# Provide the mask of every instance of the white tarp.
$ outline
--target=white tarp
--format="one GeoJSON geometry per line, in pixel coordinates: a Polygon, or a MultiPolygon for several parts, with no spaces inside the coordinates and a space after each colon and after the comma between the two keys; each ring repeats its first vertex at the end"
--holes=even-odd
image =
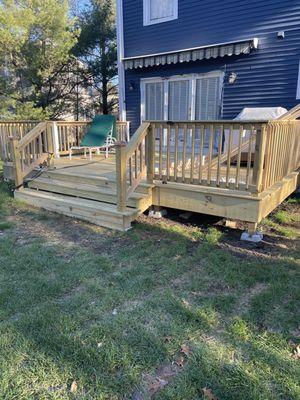
{"type": "Polygon", "coordinates": [[[275,120],[277,119],[287,112],[287,109],[286,109],[282,107],[265,107],[263,108],[244,108],[241,112],[235,119],[236,120],[258,121],[256,120],[264,121],[275,120]]]}

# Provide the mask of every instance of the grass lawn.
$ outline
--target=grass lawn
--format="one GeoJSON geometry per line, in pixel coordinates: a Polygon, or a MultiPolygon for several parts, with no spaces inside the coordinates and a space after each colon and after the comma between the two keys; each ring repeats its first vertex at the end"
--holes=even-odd
{"type": "Polygon", "coordinates": [[[257,246],[239,242],[240,231],[229,230],[217,225],[203,223],[204,217],[198,217],[199,224],[184,223],[173,220],[149,221],[145,216],[126,234],[113,232],[81,222],[30,208],[14,202],[5,183],[0,184],[0,399],[70,399],[195,400],[300,399],[300,353],[296,349],[300,341],[299,316],[299,202],[296,198],[289,201],[264,222],[265,241],[257,246]]]}

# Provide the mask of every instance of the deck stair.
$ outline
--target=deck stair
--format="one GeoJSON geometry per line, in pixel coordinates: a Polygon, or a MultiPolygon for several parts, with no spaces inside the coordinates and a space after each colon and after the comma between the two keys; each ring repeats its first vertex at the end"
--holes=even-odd
{"type": "Polygon", "coordinates": [[[37,177],[26,181],[25,187],[16,191],[15,197],[30,204],[41,208],[92,222],[98,225],[123,231],[129,229],[133,220],[151,206],[152,202],[152,185],[145,183],[141,183],[129,197],[126,204],[126,210],[120,212],[117,208],[117,200],[116,183],[114,179],[103,176],[83,175],[71,173],[59,170],[47,170],[37,177]]]}

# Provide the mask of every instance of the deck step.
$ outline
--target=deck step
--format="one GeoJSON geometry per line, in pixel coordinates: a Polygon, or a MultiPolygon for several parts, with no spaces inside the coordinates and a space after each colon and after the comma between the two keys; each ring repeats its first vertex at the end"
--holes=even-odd
{"type": "MultiPolygon", "coordinates": [[[[99,186],[83,183],[79,185],[74,182],[62,181],[48,178],[43,175],[42,176],[33,180],[28,182],[28,188],[71,196],[78,198],[89,199],[112,204],[116,204],[117,195],[116,190],[110,187],[99,186]]],[[[129,198],[126,206],[142,210],[143,211],[149,207],[149,195],[141,193],[133,193],[129,198]]]]}
{"type": "MultiPolygon", "coordinates": [[[[116,183],[114,178],[109,173],[107,177],[103,176],[88,174],[88,175],[77,173],[68,172],[68,167],[63,169],[59,169],[44,171],[41,175],[41,177],[47,179],[57,181],[68,182],[72,182],[77,184],[84,184],[96,186],[97,188],[102,187],[109,188],[116,191],[116,183]]],[[[135,189],[137,193],[150,194],[154,185],[149,184],[145,182],[141,182],[139,186],[135,189]]]]}
{"type": "Polygon", "coordinates": [[[49,193],[28,188],[15,190],[15,198],[33,206],[72,217],[84,220],[97,225],[122,231],[125,231],[129,229],[133,220],[139,215],[139,210],[128,208],[123,212],[118,211],[116,205],[104,203],[97,201],[70,197],[59,194],[49,193]]]}
{"type": "MultiPolygon", "coordinates": [[[[112,204],[116,204],[117,200],[117,194],[115,190],[108,187],[102,187],[104,186],[97,187],[93,185],[82,184],[78,185],[73,182],[64,182],[46,178],[40,177],[28,182],[28,187],[31,189],[44,190],[42,191],[57,193],[86,199],[97,200],[103,202],[112,204]]],[[[142,201],[147,199],[147,195],[138,193],[133,193],[131,197],[128,200],[128,207],[139,208],[139,206],[142,201]]]]}

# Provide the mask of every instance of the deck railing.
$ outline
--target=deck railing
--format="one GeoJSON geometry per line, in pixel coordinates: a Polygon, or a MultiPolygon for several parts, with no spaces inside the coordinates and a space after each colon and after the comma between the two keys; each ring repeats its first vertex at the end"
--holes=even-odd
{"type": "MultiPolygon", "coordinates": [[[[4,162],[4,178],[14,180],[17,186],[21,185],[25,176],[40,163],[44,162],[51,152],[57,157],[68,154],[72,146],[78,146],[82,139],[90,124],[90,121],[55,121],[40,122],[38,121],[0,121],[0,157],[4,162]]],[[[127,142],[129,137],[129,123],[117,121],[117,140],[127,142]]]]}
{"type": "MultiPolygon", "coordinates": [[[[196,186],[215,187],[246,192],[250,195],[256,195],[284,179],[288,175],[300,167],[300,121],[296,119],[300,115],[300,110],[293,110],[288,116],[276,121],[171,121],[148,121],[142,124],[128,143],[128,122],[118,122],[118,143],[116,147],[116,165],[118,200],[118,209],[124,209],[127,199],[144,178],[149,182],[187,184],[196,186]]],[[[70,147],[79,144],[90,122],[75,122],[1,121],[0,126],[0,154],[2,159],[12,172],[9,176],[14,178],[17,184],[21,184],[25,175],[51,153],[58,155],[68,154],[70,147]]]]}
{"type": "Polygon", "coordinates": [[[300,120],[290,121],[281,120],[283,121],[275,121],[269,123],[267,129],[265,153],[265,163],[262,184],[262,190],[266,189],[270,187],[274,184],[280,181],[289,174],[299,168],[300,164],[300,120]]]}
{"type": "Polygon", "coordinates": [[[21,139],[37,125],[41,121],[11,121],[0,121],[0,157],[3,161],[11,159],[9,137],[17,137],[21,139]]]}
{"type": "Polygon", "coordinates": [[[116,162],[117,168],[117,186],[119,202],[119,209],[123,209],[130,194],[145,177],[149,183],[156,182],[164,183],[173,182],[197,186],[212,187],[217,187],[236,191],[236,195],[244,191],[250,195],[256,195],[269,188],[300,167],[300,120],[283,120],[274,122],[260,121],[194,121],[182,122],[148,121],[142,124],[128,144],[119,143],[116,162]]]}
{"type": "MultiPolygon", "coordinates": [[[[91,122],[89,121],[73,121],[75,122],[67,121],[56,121],[59,154],[69,154],[71,146],[79,146],[81,141],[89,127],[91,122]]],[[[129,127],[128,122],[117,121],[117,140],[122,141],[128,141],[129,137],[129,127]]]]}
{"type": "MultiPolygon", "coordinates": [[[[48,121],[49,124],[53,125],[54,146],[59,155],[69,154],[70,148],[72,146],[79,146],[80,143],[90,124],[90,121],[58,121],[54,122],[48,121]]],[[[31,131],[35,127],[42,121],[0,121],[0,158],[4,161],[11,161],[10,146],[10,142],[9,138],[15,137],[16,138],[21,139],[31,131]]],[[[129,140],[129,123],[127,122],[117,121],[117,139],[126,142],[129,140]]]]}

